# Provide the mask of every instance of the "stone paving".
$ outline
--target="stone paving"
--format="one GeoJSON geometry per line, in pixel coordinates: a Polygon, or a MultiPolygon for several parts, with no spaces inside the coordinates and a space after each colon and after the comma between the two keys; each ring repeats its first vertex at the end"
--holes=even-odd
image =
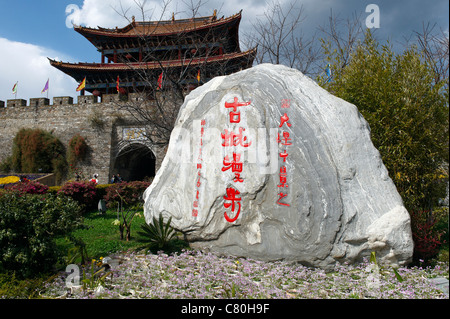
{"type": "Polygon", "coordinates": [[[448,280],[445,278],[441,277],[437,277],[437,278],[430,279],[432,283],[433,283],[446,294],[447,298],[449,295],[449,280],[448,280]]]}

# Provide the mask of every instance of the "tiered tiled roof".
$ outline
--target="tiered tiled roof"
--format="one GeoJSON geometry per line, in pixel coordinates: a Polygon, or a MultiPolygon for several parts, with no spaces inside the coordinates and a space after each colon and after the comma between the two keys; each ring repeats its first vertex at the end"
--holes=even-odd
{"type": "Polygon", "coordinates": [[[164,36],[173,34],[177,34],[181,32],[185,33],[194,31],[198,31],[202,29],[209,29],[235,21],[239,21],[241,18],[241,12],[226,18],[217,19],[215,15],[204,17],[176,20],[140,22],[133,21],[123,28],[102,28],[104,27],[93,28],[78,26],[74,26],[74,30],[88,37],[92,35],[105,35],[109,37],[124,37],[147,36],[164,36]]]}
{"type": "Polygon", "coordinates": [[[256,48],[242,53],[239,47],[239,25],[241,17],[241,12],[226,18],[217,18],[215,13],[211,16],[188,19],[160,21],[136,22],[133,16],[133,21],[124,27],[111,29],[99,27],[93,28],[74,26],[74,30],[86,37],[101,53],[102,63],[67,63],[49,59],[51,65],[71,76],[79,83],[86,77],[86,84],[85,89],[90,92],[96,90],[102,93],[108,93],[110,88],[114,88],[118,76],[123,87],[128,87],[130,92],[148,85],[142,79],[142,71],[149,80],[156,79],[161,72],[182,72],[192,77],[184,82],[195,82],[198,86],[201,82],[197,80],[197,71],[201,73],[202,84],[215,76],[230,74],[251,67],[256,53],[256,48]]]}

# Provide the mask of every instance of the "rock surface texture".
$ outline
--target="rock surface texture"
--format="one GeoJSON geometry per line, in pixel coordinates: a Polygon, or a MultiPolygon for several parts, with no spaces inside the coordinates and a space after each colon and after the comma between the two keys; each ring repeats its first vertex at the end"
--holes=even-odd
{"type": "Polygon", "coordinates": [[[330,269],[337,262],[358,262],[375,250],[378,261],[395,265],[402,265],[411,262],[413,246],[409,216],[377,150],[370,140],[370,128],[355,106],[332,95],[298,71],[279,65],[263,64],[228,76],[215,78],[189,94],[180,110],[165,159],[152,184],[144,194],[144,211],[147,222],[162,213],[165,218],[172,216],[172,226],[186,234],[193,247],[231,255],[248,257],[263,260],[293,260],[306,265],[330,269]]]}

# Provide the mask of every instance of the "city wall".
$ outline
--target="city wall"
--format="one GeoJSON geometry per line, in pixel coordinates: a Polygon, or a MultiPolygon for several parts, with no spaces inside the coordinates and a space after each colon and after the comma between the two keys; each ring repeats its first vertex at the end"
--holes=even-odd
{"type": "MultiPolygon", "coordinates": [[[[86,139],[89,149],[87,159],[80,164],[79,168],[85,177],[89,178],[95,173],[99,174],[99,183],[108,183],[115,172],[114,165],[120,151],[124,149],[124,145],[140,144],[149,148],[155,157],[155,171],[159,168],[164,156],[164,150],[155,147],[140,139],[134,139],[132,135],[123,133],[132,130],[140,130],[139,126],[133,123],[128,111],[119,109],[118,94],[102,95],[102,102],[97,102],[98,97],[91,95],[79,96],[75,104],[72,97],[53,97],[53,104],[46,98],[31,98],[28,104],[26,100],[18,99],[0,101],[0,162],[11,155],[13,140],[17,132],[23,128],[38,128],[50,132],[59,139],[66,147],[73,136],[79,134],[86,139]]],[[[137,98],[130,94],[129,99],[137,98]]],[[[74,177],[68,175],[69,179],[74,177]]]]}

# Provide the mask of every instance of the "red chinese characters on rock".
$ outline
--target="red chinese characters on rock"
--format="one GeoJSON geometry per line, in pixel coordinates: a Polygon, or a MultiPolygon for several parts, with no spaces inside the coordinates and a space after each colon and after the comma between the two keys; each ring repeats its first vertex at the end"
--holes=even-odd
{"type": "Polygon", "coordinates": [[[230,132],[226,129],[224,130],[225,132],[220,134],[223,140],[222,146],[224,147],[233,146],[237,146],[248,147],[251,145],[251,141],[248,143],[244,143],[247,141],[247,137],[243,137],[243,131],[245,131],[245,129],[241,127],[239,127],[239,133],[235,133],[231,131],[230,132]]]}
{"type": "Polygon", "coordinates": [[[288,156],[289,155],[285,149],[282,153],[279,153],[279,157],[283,158],[283,162],[286,162],[286,159],[288,156]]]}
{"type": "Polygon", "coordinates": [[[280,176],[280,184],[277,186],[280,187],[286,188],[288,187],[287,180],[287,170],[286,166],[281,166],[280,169],[279,178],[280,176]]]}
{"type": "MultiPolygon", "coordinates": [[[[285,164],[288,156],[287,147],[288,146],[292,145],[292,139],[288,131],[282,131],[282,137],[280,137],[280,133],[278,133],[277,138],[277,144],[284,146],[282,152],[279,153],[279,156],[283,161],[279,171],[278,197],[277,204],[281,206],[285,206],[289,207],[291,204],[284,202],[284,198],[288,196],[287,190],[289,186],[287,182],[288,178],[288,173],[287,168],[285,164]]],[[[279,128],[284,128],[288,129],[293,125],[288,121],[290,120],[286,111],[280,118],[279,128]]],[[[290,99],[282,99],[281,104],[281,109],[290,109],[290,99]]]]}
{"type": "Polygon", "coordinates": [[[286,203],[282,203],[281,201],[283,198],[288,196],[288,195],[282,192],[281,192],[279,193],[278,194],[279,198],[277,202],[278,205],[287,206],[289,207],[290,205],[286,203]]]}
{"type": "Polygon", "coordinates": [[[293,140],[290,137],[290,133],[286,131],[282,132],[283,138],[280,138],[280,134],[278,132],[277,141],[279,144],[289,146],[287,145],[292,145],[291,141],[293,140]]]}
{"type": "Polygon", "coordinates": [[[225,219],[229,222],[233,222],[236,221],[239,216],[241,208],[241,198],[235,196],[240,194],[240,192],[232,187],[230,187],[226,189],[227,196],[224,196],[225,203],[224,201],[224,207],[228,209],[231,205],[231,211],[236,213],[234,214],[236,215],[232,218],[231,219],[225,211],[224,215],[225,219]],[[237,212],[234,211],[237,207],[237,212]]]}
{"type": "Polygon", "coordinates": [[[192,214],[193,218],[198,216],[200,191],[199,191],[201,184],[201,172],[203,159],[202,158],[203,134],[204,135],[206,120],[202,119],[201,122],[201,131],[200,142],[199,155],[198,155],[196,167],[197,167],[197,176],[195,186],[195,197],[193,203],[192,214]]]}
{"type": "Polygon", "coordinates": [[[234,160],[230,161],[228,155],[224,157],[222,171],[225,171],[231,168],[232,172],[236,173],[235,174],[234,182],[243,182],[243,180],[240,176],[241,171],[242,173],[243,168],[243,164],[244,163],[240,162],[241,154],[233,153],[233,159],[234,160]]]}
{"type": "Polygon", "coordinates": [[[225,102],[225,108],[233,108],[233,111],[230,111],[229,116],[230,114],[230,123],[239,123],[240,121],[240,112],[237,112],[237,108],[241,106],[246,106],[251,104],[251,101],[247,102],[238,102],[238,98],[236,97],[234,97],[234,101],[231,103],[225,102]]]}
{"type": "Polygon", "coordinates": [[[282,99],[281,104],[281,108],[290,108],[290,99],[282,99]]]}
{"type": "Polygon", "coordinates": [[[287,113],[283,113],[285,114],[280,118],[280,122],[281,122],[279,126],[280,128],[284,125],[283,124],[287,123],[285,124],[289,127],[291,127],[291,124],[287,121],[289,121],[289,117],[288,117],[287,113]]]}
{"type": "MultiPolygon", "coordinates": [[[[233,222],[237,220],[241,211],[241,204],[240,202],[242,198],[237,196],[241,193],[233,187],[226,187],[226,196],[224,196],[224,209],[231,209],[231,213],[234,213],[234,217],[230,218],[229,213],[225,212],[224,215],[225,219],[229,222],[233,222]]],[[[241,147],[246,148],[250,146],[252,142],[245,136],[244,137],[245,128],[239,127],[237,132],[226,129],[221,133],[222,141],[222,147],[241,147]]],[[[235,174],[233,182],[238,183],[243,183],[244,179],[240,176],[245,166],[241,160],[241,153],[233,152],[231,160],[228,154],[224,157],[223,162],[222,173],[231,169],[231,172],[235,174]]],[[[237,97],[234,97],[233,102],[225,102],[225,108],[230,109],[229,116],[229,123],[233,124],[236,123],[240,123],[241,119],[241,112],[239,107],[247,106],[251,104],[251,101],[245,102],[239,102],[237,97]]]]}

